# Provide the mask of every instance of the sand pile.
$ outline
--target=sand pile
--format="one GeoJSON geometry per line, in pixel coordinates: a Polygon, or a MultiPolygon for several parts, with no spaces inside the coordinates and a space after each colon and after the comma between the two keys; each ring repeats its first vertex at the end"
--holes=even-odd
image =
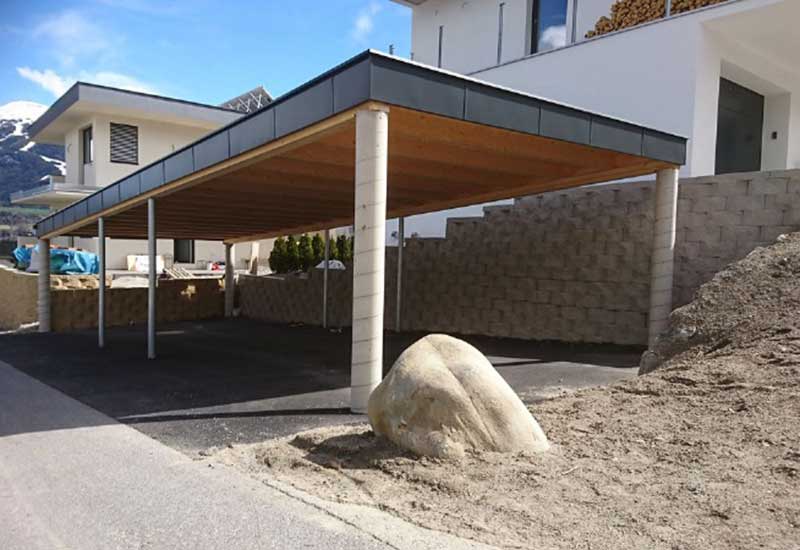
{"type": "Polygon", "coordinates": [[[243,468],[254,476],[280,480],[328,499],[376,506],[420,525],[506,548],[657,549],[795,549],[800,539],[800,283],[800,238],[794,234],[766,249],[760,249],[723,272],[699,291],[696,301],[673,314],[671,335],[658,347],[663,362],[656,372],[612,386],[585,390],[528,406],[550,438],[552,450],[541,454],[468,454],[459,461],[414,457],[375,437],[367,426],[344,426],[306,432],[294,437],[225,451],[218,458],[243,468]]]}

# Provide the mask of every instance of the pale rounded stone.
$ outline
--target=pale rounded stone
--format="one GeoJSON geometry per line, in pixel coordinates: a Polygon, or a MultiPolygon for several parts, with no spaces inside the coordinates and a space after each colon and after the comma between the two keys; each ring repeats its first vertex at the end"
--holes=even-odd
{"type": "Polygon", "coordinates": [[[369,397],[368,415],[375,433],[389,439],[399,446],[420,455],[451,458],[463,455],[465,450],[503,452],[543,452],[550,447],[543,431],[517,395],[480,351],[463,341],[446,335],[432,334],[420,339],[402,353],[387,376],[369,397]]]}

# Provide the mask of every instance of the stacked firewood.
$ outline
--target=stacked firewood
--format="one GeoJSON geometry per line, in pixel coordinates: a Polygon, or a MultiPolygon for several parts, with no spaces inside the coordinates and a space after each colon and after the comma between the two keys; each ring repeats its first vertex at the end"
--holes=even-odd
{"type": "MultiPolygon", "coordinates": [[[[603,16],[596,23],[594,29],[587,32],[586,38],[591,38],[658,19],[663,18],[666,12],[665,0],[617,0],[611,7],[609,16],[603,16]]],[[[727,0],[672,0],[671,7],[671,14],[681,13],[722,2],[727,0]]]]}

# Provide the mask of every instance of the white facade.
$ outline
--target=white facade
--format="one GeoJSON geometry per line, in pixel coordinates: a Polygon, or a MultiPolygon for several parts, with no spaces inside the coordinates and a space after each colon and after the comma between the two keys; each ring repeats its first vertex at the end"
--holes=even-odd
{"type": "Polygon", "coordinates": [[[567,12],[562,47],[530,55],[532,0],[426,0],[413,8],[412,49],[414,60],[437,66],[441,54],[441,67],[547,98],[689,137],[689,159],[682,175],[707,175],[715,172],[717,117],[720,78],[728,79],[764,96],[761,168],[765,170],[800,167],[800,61],[796,56],[800,43],[793,27],[800,18],[800,3],[795,0],[734,0],[591,39],[582,38],[601,15],[607,15],[613,0],[567,0],[567,12]],[[500,4],[503,12],[502,34],[500,30],[500,4]]]}

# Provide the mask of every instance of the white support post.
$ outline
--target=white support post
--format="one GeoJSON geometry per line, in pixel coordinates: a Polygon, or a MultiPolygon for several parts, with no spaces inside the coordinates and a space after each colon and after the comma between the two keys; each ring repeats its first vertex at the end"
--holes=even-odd
{"type": "Polygon", "coordinates": [[[38,294],[37,307],[39,326],[39,332],[45,333],[51,331],[51,311],[50,262],[50,239],[39,239],[37,248],[39,257],[38,274],[38,294]]]}
{"type": "Polygon", "coordinates": [[[326,228],[324,236],[324,258],[323,281],[322,326],[327,329],[328,326],[328,285],[329,269],[330,247],[330,230],[326,228]]]}
{"type": "Polygon", "coordinates": [[[668,326],[672,305],[672,296],[674,265],[674,252],[676,236],[676,222],[679,172],[677,168],[669,168],[657,171],[655,206],[655,220],[651,266],[649,329],[648,343],[651,348],[658,337],[668,326]]]}
{"type": "Polygon", "coordinates": [[[224,282],[225,286],[225,317],[229,318],[233,316],[235,293],[235,276],[234,272],[235,254],[234,244],[225,243],[225,278],[224,282]]]}
{"type": "Polygon", "coordinates": [[[398,220],[398,241],[397,264],[396,295],[396,305],[395,332],[401,332],[402,296],[403,262],[404,242],[405,231],[404,222],[404,217],[400,217],[398,220]]]}
{"type": "Polygon", "coordinates": [[[381,382],[383,367],[383,342],[385,239],[388,151],[388,110],[367,109],[356,112],[355,204],[354,221],[353,309],[351,372],[351,408],[354,412],[365,413],[371,391],[381,382]]]}
{"type": "Polygon", "coordinates": [[[148,224],[147,230],[148,238],[148,312],[147,335],[147,359],[155,359],[156,355],[156,298],[157,272],[156,268],[157,254],[156,229],[155,208],[155,199],[149,198],[147,202],[148,224]]]}
{"type": "Polygon", "coordinates": [[[106,267],[106,243],[104,217],[98,218],[98,259],[99,263],[98,284],[98,348],[105,348],[105,313],[106,267]]]}

